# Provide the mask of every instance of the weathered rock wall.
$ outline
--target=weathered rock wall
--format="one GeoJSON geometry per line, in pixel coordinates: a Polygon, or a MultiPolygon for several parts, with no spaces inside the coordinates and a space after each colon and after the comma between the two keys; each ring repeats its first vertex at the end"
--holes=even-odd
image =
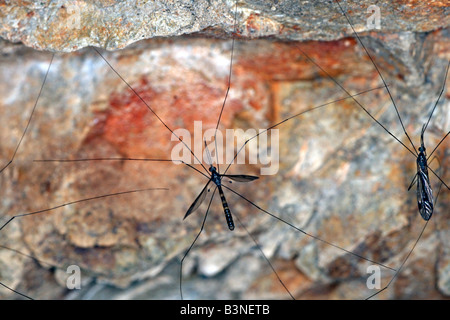
{"type": "MultiPolygon", "coordinates": [[[[137,41],[157,37],[170,37],[202,32],[206,36],[219,36],[228,38],[234,30],[236,16],[239,36],[245,38],[258,38],[271,37],[283,40],[334,40],[351,34],[351,30],[334,1],[273,1],[245,0],[236,2],[224,0],[177,1],[171,0],[145,1],[122,1],[106,0],[90,1],[80,0],[22,1],[0,1],[0,36],[14,42],[21,42],[36,49],[58,51],[74,51],[87,46],[98,46],[112,50],[122,48],[137,41]]],[[[367,19],[376,13],[374,6],[379,9],[380,17],[379,28],[387,33],[408,31],[413,32],[427,32],[449,26],[449,8],[445,1],[364,1],[343,1],[342,6],[351,14],[358,32],[369,31],[367,19]]]]}

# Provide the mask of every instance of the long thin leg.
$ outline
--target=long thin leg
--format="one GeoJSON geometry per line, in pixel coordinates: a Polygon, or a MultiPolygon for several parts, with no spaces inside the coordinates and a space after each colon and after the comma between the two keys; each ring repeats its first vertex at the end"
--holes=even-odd
{"type": "Polygon", "coordinates": [[[450,190],[449,186],[434,172],[434,170],[429,167],[428,168],[440,181],[448,190],[450,190]]]}
{"type": "Polygon", "coordinates": [[[54,55],[53,53],[47,70],[37,98],[33,107],[26,126],[18,143],[12,156],[10,160],[5,166],[0,169],[0,173],[1,173],[13,162],[19,148],[25,136],[30,124],[32,119],[39,100],[45,84],[53,61],[55,53],[54,55]]]}
{"type": "Polygon", "coordinates": [[[283,282],[268,258],[264,253],[261,247],[257,241],[255,237],[253,237],[249,231],[241,221],[235,213],[234,215],[240,226],[243,228],[253,241],[260,252],[261,254],[267,262],[272,270],[276,276],[278,280],[292,299],[293,300],[295,300],[294,296],[291,293],[283,282]]]}
{"type": "Polygon", "coordinates": [[[210,208],[215,193],[217,189],[217,187],[216,187],[213,192],[206,212],[202,223],[199,231],[194,240],[189,247],[182,258],[180,264],[180,268],[179,287],[181,299],[182,300],[183,300],[182,283],[182,275],[183,263],[185,259],[199,237],[203,230],[210,208]]]}
{"type": "Polygon", "coordinates": [[[386,286],[377,292],[368,297],[366,300],[370,299],[375,296],[387,289],[397,276],[407,261],[414,250],[416,246],[423,234],[427,226],[429,221],[426,221],[426,222],[419,236],[415,242],[412,248],[400,266],[400,267],[391,279],[386,286]]]}
{"type": "MultiPolygon", "coordinates": [[[[385,287],[368,297],[367,299],[370,299],[383,291],[387,289],[397,276],[402,269],[417,245],[423,234],[427,226],[429,221],[426,221],[425,225],[424,226],[410,251],[394,275],[385,287]]],[[[435,204],[436,203],[441,188],[439,187],[435,200],[435,204]]]]}
{"type": "Polygon", "coordinates": [[[216,136],[217,132],[225,106],[228,96],[231,85],[232,72],[232,68],[234,55],[235,39],[234,35],[236,32],[237,10],[237,0],[235,3],[234,24],[234,29],[232,37],[232,45],[230,61],[229,72],[227,89],[220,113],[218,119],[214,134],[215,148],[217,164],[217,170],[220,175],[220,168],[218,154],[217,143],[216,136]]]}
{"type": "Polygon", "coordinates": [[[210,178],[210,177],[193,166],[181,160],[161,159],[139,158],[116,158],[112,157],[108,158],[91,158],[69,159],[51,159],[33,160],[33,162],[62,162],[60,163],[69,162],[77,162],[100,161],[134,161],[155,162],[179,162],[183,164],[196,171],[208,179],[210,178]]]}
{"type": "MultiPolygon", "coordinates": [[[[3,249],[10,251],[23,256],[31,259],[40,264],[45,264],[51,266],[53,265],[49,263],[36,258],[36,257],[33,256],[22,252],[18,250],[14,249],[1,245],[0,244],[0,248],[3,249]]],[[[15,290],[4,284],[0,282],[0,285],[17,294],[30,300],[35,300],[29,296],[15,290]]]]}
{"type": "Polygon", "coordinates": [[[1,282],[0,281],[0,285],[13,292],[29,300],[35,300],[29,296],[26,295],[16,290],[15,290],[1,282]]]}
{"type": "Polygon", "coordinates": [[[353,97],[367,93],[372,91],[377,90],[384,88],[384,86],[383,86],[371,89],[356,94],[352,96],[339,99],[331,101],[315,107],[306,110],[291,116],[275,124],[253,136],[247,139],[244,143],[236,153],[234,157],[227,166],[227,167],[223,174],[221,175],[225,175],[231,165],[245,146],[246,146],[248,142],[254,139],[260,135],[273,129],[292,119],[300,116],[314,110],[319,109],[332,104],[349,99],[353,98],[353,97]]]}
{"type": "Polygon", "coordinates": [[[243,199],[248,202],[253,206],[270,216],[284,223],[294,229],[302,233],[307,236],[343,251],[364,260],[391,270],[395,271],[397,270],[381,263],[375,261],[364,257],[358,254],[336,245],[332,243],[313,235],[308,233],[292,224],[260,207],[256,204],[250,200],[228,187],[224,185],[222,186],[229,190],[243,199]]]}
{"type": "Polygon", "coordinates": [[[409,191],[416,182],[417,176],[418,174],[416,173],[413,178],[412,181],[409,186],[407,190],[409,191]]]}
{"type": "Polygon", "coordinates": [[[426,123],[423,131],[425,131],[429,123],[436,108],[442,95],[445,90],[446,82],[449,69],[450,64],[450,60],[447,66],[445,74],[445,79],[441,90],[433,108],[428,119],[426,123]]]}
{"type": "MultiPolygon", "coordinates": [[[[450,63],[450,61],[447,66],[447,67],[445,75],[445,79],[444,83],[437,100],[428,119],[428,120],[424,127],[423,131],[425,131],[426,127],[427,127],[433,113],[445,89],[446,81],[449,69],[450,63]]],[[[431,157],[445,139],[449,136],[450,132],[450,130],[440,141],[432,151],[428,157],[427,160],[431,157]]],[[[433,174],[445,185],[448,190],[449,186],[435,173],[432,169],[428,167],[433,174]]],[[[437,159],[435,156],[433,159],[437,159]]]]}
{"type": "MultiPolygon", "coordinates": [[[[439,216],[435,216],[434,221],[434,226],[435,232],[437,232],[440,243],[443,244],[445,240],[443,239],[442,238],[441,231],[439,227],[439,223],[437,221],[437,217],[439,216]]],[[[438,168],[436,169],[437,173],[442,174],[443,168],[439,159],[437,156],[434,156],[432,160],[428,165],[429,165],[433,162],[432,161],[436,159],[438,163],[438,168]]],[[[435,201],[436,203],[437,198],[437,196],[435,201]]],[[[445,160],[445,155],[444,158],[445,160]]]]}
{"type": "Polygon", "coordinates": [[[197,157],[194,153],[180,137],[175,134],[173,130],[168,127],[168,126],[157,114],[150,106],[139,94],[118,72],[108,61],[97,49],[93,47],[93,48],[97,53],[106,63],[113,71],[128,87],[145,106],[154,114],[159,121],[160,122],[187,148],[194,157],[201,165],[206,172],[207,173],[209,173],[207,169],[197,157]]]}
{"type": "MultiPolygon", "coordinates": [[[[448,188],[447,184],[441,179],[437,173],[432,170],[429,166],[434,160],[438,161],[439,165],[440,168],[440,162],[439,160],[435,155],[432,160],[428,163],[427,168],[439,179],[442,184],[448,188]]],[[[416,172],[416,175],[414,177],[413,182],[412,180],[410,187],[409,185],[408,192],[412,186],[413,186],[416,180],[417,174],[416,172]]]]}
{"type": "Polygon", "coordinates": [[[33,260],[38,263],[42,265],[43,264],[50,266],[50,267],[54,265],[52,264],[44,261],[37,258],[36,257],[26,253],[20,251],[16,249],[11,248],[6,246],[0,245],[0,248],[3,249],[10,251],[28,258],[33,260]]]}
{"type": "MultiPolygon", "coordinates": [[[[445,77],[443,85],[435,104],[425,125],[423,131],[425,131],[437,106],[440,99],[445,90],[446,82],[449,69],[450,65],[450,60],[449,62],[445,73],[445,77]]],[[[437,149],[443,141],[447,138],[450,133],[450,130],[441,140],[436,146],[433,150],[429,155],[427,159],[429,159],[437,149]]]]}
{"type": "Polygon", "coordinates": [[[18,218],[33,215],[39,214],[52,211],[63,207],[79,203],[105,198],[114,196],[127,194],[146,191],[165,190],[169,190],[166,188],[149,188],[147,189],[141,189],[128,191],[124,192],[120,192],[103,195],[87,198],[66,203],[50,208],[36,211],[32,212],[25,213],[12,216],[9,220],[0,227],[0,231],[4,228],[15,219],[18,218]]]}
{"type": "MultiPolygon", "coordinates": [[[[351,97],[354,102],[373,120],[386,132],[391,136],[411,153],[415,156],[417,156],[417,152],[413,144],[413,151],[409,148],[402,142],[383,125],[374,117],[372,115],[366,108],[347,91],[344,87],[325,70],[317,63],[310,57],[300,48],[297,45],[297,47],[307,59],[315,65],[323,72],[337,85],[350,97],[351,97]]],[[[386,88],[388,88],[387,84],[383,82],[386,88]]],[[[407,134],[409,141],[410,140],[412,144],[412,142],[407,134]]],[[[407,135],[406,130],[404,130],[404,131],[407,135]]],[[[403,124],[402,122],[402,126],[403,128],[403,124]]]]}
{"type": "Polygon", "coordinates": [[[447,133],[436,146],[430,154],[427,159],[428,160],[433,154],[444,140],[450,135],[450,131],[448,132],[447,133]]]}
{"type": "MultiPolygon", "coordinates": [[[[366,300],[370,299],[388,288],[397,276],[402,269],[414,250],[422,236],[427,226],[428,226],[429,220],[428,219],[425,224],[420,233],[413,246],[400,266],[394,275],[385,287],[373,294],[369,296],[366,300]]],[[[440,193],[442,184],[440,184],[434,201],[435,205],[437,203],[438,197],[440,193]]]]}
{"type": "MultiPolygon", "coordinates": [[[[201,174],[208,179],[211,177],[207,175],[191,165],[181,160],[161,159],[134,158],[126,158],[128,157],[121,158],[107,157],[105,158],[92,158],[70,159],[52,159],[32,160],[35,162],[74,162],[97,161],[131,161],[168,162],[180,162],[185,165],[201,174]]],[[[331,101],[326,103],[301,112],[285,119],[260,132],[252,137],[246,140],[244,143],[236,153],[234,157],[227,166],[227,167],[223,175],[225,175],[231,165],[248,142],[254,139],[260,135],[294,118],[302,115],[308,112],[342,101],[352,98],[352,97],[347,97],[331,101]]],[[[353,97],[367,93],[372,91],[377,90],[384,88],[384,86],[371,89],[355,94],[353,97]]]]}
{"type": "MultiPolygon", "coordinates": [[[[382,81],[385,86],[390,98],[392,102],[404,132],[409,141],[410,142],[415,154],[417,155],[417,151],[413,143],[406,130],[402,120],[399,113],[398,109],[391,93],[379,69],[374,60],[365,46],[361,40],[358,34],[355,30],[354,27],[349,18],[341,6],[338,0],[335,0],[338,5],[340,9],[340,10],[345,17],[358,41],[361,45],[374,66],[382,81]]],[[[412,151],[408,148],[396,138],[397,142],[398,141],[411,152],[412,151]]]]}

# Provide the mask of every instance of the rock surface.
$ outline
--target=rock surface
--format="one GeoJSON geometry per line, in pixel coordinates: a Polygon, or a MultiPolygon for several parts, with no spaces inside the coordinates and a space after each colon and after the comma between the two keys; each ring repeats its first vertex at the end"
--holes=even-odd
{"type": "MultiPolygon", "coordinates": [[[[243,38],[257,38],[272,37],[283,40],[334,40],[351,34],[351,30],[335,3],[331,1],[265,1],[247,0],[239,1],[235,10],[235,1],[220,0],[179,1],[169,0],[145,1],[122,1],[108,0],[94,1],[76,0],[30,1],[0,1],[0,36],[14,42],[21,42],[28,46],[41,50],[62,51],[74,51],[87,46],[97,46],[112,50],[121,48],[140,40],[157,37],[168,37],[199,33],[209,36],[229,37],[235,28],[234,17],[236,12],[237,27],[234,33],[243,38]]],[[[449,8],[446,1],[379,1],[365,0],[363,1],[342,1],[343,8],[349,13],[358,32],[368,31],[374,26],[381,31],[388,33],[405,31],[426,32],[449,26],[449,8]],[[379,14],[379,26],[375,18],[379,14]]]]}
{"type": "MultiPolygon", "coordinates": [[[[56,54],[32,121],[14,162],[0,176],[1,223],[13,216],[99,195],[146,188],[167,187],[168,191],[156,190],[111,197],[66,206],[50,212],[17,218],[0,231],[1,245],[35,256],[39,262],[10,250],[0,249],[0,280],[6,284],[37,299],[61,298],[74,299],[179,299],[180,260],[196,236],[207,207],[207,202],[183,222],[184,214],[207,180],[189,167],[168,162],[105,161],[42,163],[33,160],[114,157],[170,159],[176,143],[166,128],[93,49],[87,48],[76,52],[56,54]],[[82,290],[67,290],[67,267],[72,264],[81,267],[82,290]]],[[[261,175],[264,163],[250,164],[248,152],[257,147],[249,144],[245,164],[233,164],[229,172],[259,175],[259,179],[248,184],[226,184],[268,211],[312,235],[395,269],[399,267],[425,224],[418,214],[415,190],[405,191],[416,171],[415,158],[379,126],[357,104],[347,99],[298,116],[278,126],[279,165],[276,174],[261,175]]],[[[299,299],[362,299],[375,292],[366,287],[368,262],[307,236],[257,209],[225,189],[237,225],[233,233],[227,229],[217,191],[203,232],[183,266],[183,297],[193,299],[289,298],[243,225],[251,232],[293,295],[299,299]]],[[[227,129],[265,129],[300,112],[347,96],[340,88],[302,54],[302,50],[353,94],[381,86],[381,80],[355,39],[347,38],[331,41],[278,42],[269,40],[235,41],[231,90],[220,123],[221,134],[227,129]]],[[[171,129],[186,129],[194,135],[195,121],[201,121],[203,131],[215,128],[226,90],[232,40],[185,38],[143,40],[117,52],[100,51],[107,60],[171,129]]],[[[372,33],[363,39],[388,83],[408,132],[417,148],[421,128],[437,98],[450,57],[448,28],[429,32],[372,33]]],[[[51,55],[2,40],[0,62],[0,165],[6,164],[14,152],[34,104],[51,55]]],[[[441,189],[434,215],[416,249],[394,283],[378,297],[382,299],[448,298],[450,290],[449,191],[441,189]]],[[[385,88],[358,96],[357,100],[380,122],[409,147],[385,88]]],[[[425,136],[426,148],[431,151],[450,128],[450,86],[448,82],[425,136]]],[[[438,158],[430,165],[446,183],[449,179],[450,143],[447,138],[434,153],[438,158]]],[[[386,285],[394,273],[380,266],[382,285],[386,285]]],[[[62,50],[49,32],[45,42],[54,50],[62,50]]],[[[21,298],[1,288],[0,298],[21,298]]],[[[440,183],[431,175],[433,189],[436,195],[440,183]]],[[[415,26],[427,20],[416,13],[415,26]]],[[[296,37],[310,37],[300,31],[296,37]]]]}

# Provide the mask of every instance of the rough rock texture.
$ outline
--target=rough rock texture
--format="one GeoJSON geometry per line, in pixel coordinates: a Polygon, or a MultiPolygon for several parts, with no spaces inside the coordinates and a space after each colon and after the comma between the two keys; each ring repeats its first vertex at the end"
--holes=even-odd
{"type": "MultiPolygon", "coordinates": [[[[56,55],[28,132],[13,163],[0,176],[0,223],[17,214],[49,208],[80,199],[122,191],[165,186],[170,191],[146,191],[67,206],[50,212],[18,218],[0,231],[0,245],[13,248],[38,258],[38,262],[11,250],[0,249],[0,282],[36,298],[179,299],[180,260],[197,233],[208,203],[183,222],[185,212],[207,180],[189,167],[166,162],[110,161],[39,163],[35,159],[68,159],[117,157],[169,159],[176,144],[167,130],[92,48],[56,55]],[[76,265],[82,269],[82,290],[66,290],[67,266],[76,265]]],[[[259,175],[261,179],[247,184],[225,183],[263,208],[314,236],[397,269],[417,238],[424,224],[418,213],[415,192],[406,190],[415,173],[415,158],[349,99],[292,118],[279,126],[279,171],[274,175],[260,175],[263,164],[233,164],[229,172],[259,175]]],[[[264,258],[238,219],[252,234],[290,291],[299,299],[362,299],[375,292],[366,287],[369,263],[307,236],[255,208],[225,189],[237,226],[233,233],[228,230],[217,193],[204,232],[185,261],[183,272],[184,298],[205,299],[289,298],[264,258]]],[[[374,67],[354,39],[346,38],[333,41],[280,42],[265,40],[235,42],[232,86],[219,129],[263,129],[304,110],[347,96],[344,92],[301,53],[302,49],[353,94],[382,85],[374,67]]],[[[194,121],[202,121],[202,130],[215,128],[226,89],[232,41],[228,40],[173,38],[141,41],[117,52],[100,51],[171,129],[183,128],[194,134],[194,121]]],[[[450,56],[448,28],[429,32],[372,33],[363,39],[388,82],[407,130],[417,148],[420,140],[420,130],[438,96],[450,56]]],[[[50,55],[2,40],[0,62],[0,166],[8,162],[22,134],[50,59],[50,55]]],[[[450,200],[448,190],[441,189],[433,218],[397,280],[377,298],[448,298],[450,291],[450,200]]],[[[357,97],[358,101],[404,143],[409,146],[384,88],[357,97]]],[[[450,89],[448,81],[442,101],[438,106],[424,138],[430,152],[450,128],[450,89]]],[[[447,138],[436,151],[437,158],[430,166],[449,184],[450,142],[447,138]]],[[[382,285],[386,285],[394,273],[380,266],[382,285]]],[[[0,297],[14,299],[20,296],[1,288],[0,297]]],[[[437,193],[439,181],[431,175],[433,189],[437,193]]]]}
{"type": "MultiPolygon", "coordinates": [[[[111,50],[125,47],[134,42],[147,38],[176,36],[201,32],[209,36],[222,36],[231,34],[234,30],[235,1],[223,0],[208,1],[204,0],[194,1],[188,0],[126,1],[104,0],[95,1],[75,0],[22,1],[0,1],[0,36],[11,41],[23,43],[36,49],[58,51],[73,51],[88,46],[100,46],[111,50]]],[[[273,37],[286,40],[333,40],[352,33],[337,6],[331,1],[273,1],[245,0],[238,2],[236,15],[237,23],[236,34],[244,38],[273,37]]],[[[448,1],[365,1],[342,1],[342,5],[352,16],[353,22],[359,32],[368,30],[367,19],[375,14],[371,6],[377,6],[380,11],[380,29],[386,32],[397,32],[402,31],[425,32],[448,26],[450,22],[448,1]]]]}

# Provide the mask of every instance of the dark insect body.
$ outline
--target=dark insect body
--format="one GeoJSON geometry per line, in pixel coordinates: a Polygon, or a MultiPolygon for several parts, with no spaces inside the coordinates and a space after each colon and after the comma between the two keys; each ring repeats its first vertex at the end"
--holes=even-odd
{"type": "Polygon", "coordinates": [[[242,175],[233,175],[219,174],[216,168],[212,164],[212,160],[208,149],[205,140],[205,145],[210,165],[209,171],[211,172],[211,177],[205,186],[202,191],[194,201],[186,213],[183,219],[185,219],[194,211],[199,207],[206,197],[207,192],[209,183],[212,182],[217,186],[221,200],[224,211],[225,216],[229,230],[234,230],[235,226],[229,206],[224,194],[222,187],[222,181],[223,177],[225,177],[235,181],[242,182],[249,182],[258,179],[258,176],[242,175]]]}
{"type": "Polygon", "coordinates": [[[423,140],[423,136],[425,127],[424,125],[421,135],[421,145],[419,148],[419,153],[417,157],[417,198],[419,211],[422,217],[427,222],[431,217],[433,213],[434,206],[433,201],[433,193],[430,184],[428,172],[428,167],[426,151],[423,140]]]}

